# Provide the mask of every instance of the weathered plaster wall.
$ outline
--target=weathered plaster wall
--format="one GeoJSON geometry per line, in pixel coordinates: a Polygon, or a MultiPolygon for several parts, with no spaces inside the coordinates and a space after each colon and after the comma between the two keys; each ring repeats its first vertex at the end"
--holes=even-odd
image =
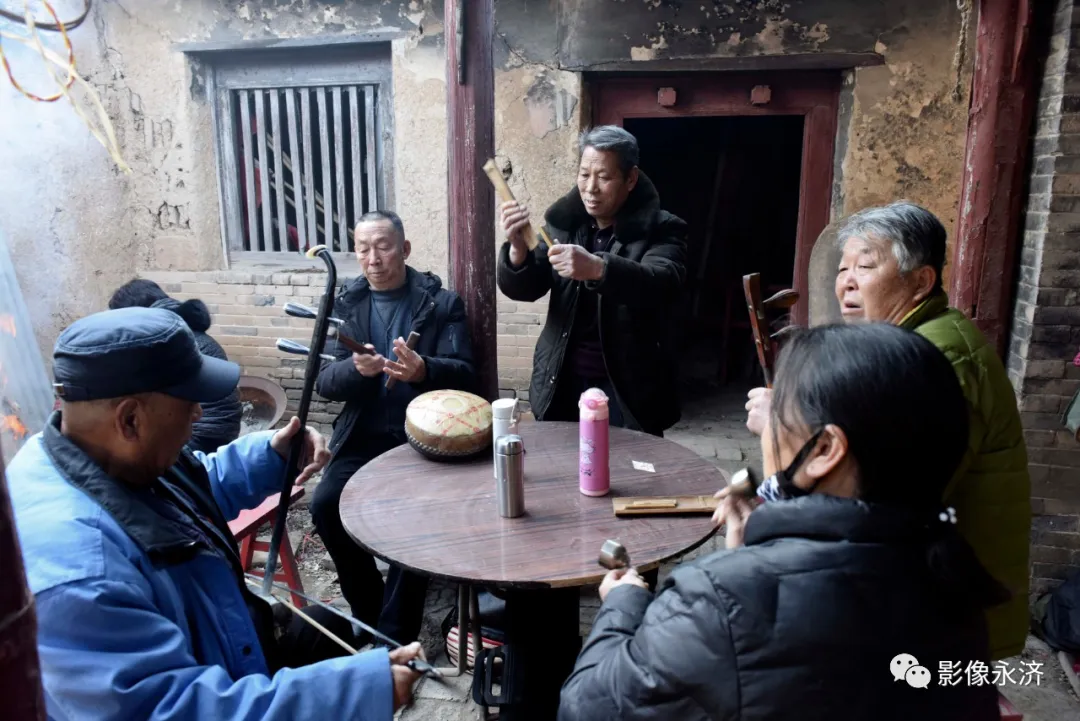
{"type": "MultiPolygon", "coordinates": [[[[855,68],[847,73],[842,94],[834,183],[832,215],[834,221],[863,208],[902,199],[920,203],[936,214],[951,233],[956,225],[971,79],[974,16],[952,4],[916,2],[903,21],[875,36],[874,47],[885,59],[884,65],[855,68]]],[[[835,247],[834,225],[825,229],[811,258],[811,322],[839,321],[839,311],[832,293],[839,253],[835,247]]],[[[952,268],[945,267],[945,284],[952,268]]]]}
{"type": "Polygon", "coordinates": [[[905,198],[924,205],[938,216],[950,231],[955,227],[965,143],[971,72],[969,45],[974,18],[951,3],[923,3],[900,24],[879,35],[874,45],[887,61],[881,66],[855,69],[854,97],[847,149],[843,163],[843,213],[847,214],[862,208],[905,198]]]}
{"type": "Polygon", "coordinates": [[[438,20],[423,25],[424,35],[394,43],[393,68],[395,135],[395,209],[402,217],[413,249],[410,261],[415,267],[436,272],[448,284],[449,251],[447,233],[446,169],[447,165],[445,60],[440,9],[438,20]]]}
{"type": "MultiPolygon", "coordinates": [[[[131,234],[117,231],[126,214],[133,177],[119,175],[102,147],[92,137],[66,102],[31,103],[2,79],[0,87],[0,221],[37,338],[46,358],[51,356],[52,343],[61,328],[82,314],[83,307],[101,302],[105,288],[133,275],[138,240],[131,234]]],[[[54,88],[40,69],[40,60],[34,53],[13,42],[6,42],[4,50],[13,68],[29,90],[40,95],[52,94],[54,88]]],[[[108,71],[97,27],[88,23],[72,38],[81,71],[97,78],[108,71]]]]}
{"type": "MultiPolygon", "coordinates": [[[[846,71],[841,98],[831,210],[833,220],[867,206],[904,198],[927,205],[951,230],[955,224],[969,93],[974,20],[970,2],[942,3],[935,0],[910,0],[885,4],[845,0],[826,2],[693,2],[642,0],[564,0],[559,3],[520,0],[498,2],[496,60],[509,74],[521,68],[542,69],[548,77],[571,69],[594,72],[625,71],[748,69],[781,55],[801,55],[822,62],[839,54],[878,54],[885,63],[846,71]]],[[[810,314],[815,323],[838,318],[832,291],[837,259],[830,226],[811,259],[810,314]]],[[[523,340],[542,319],[543,303],[513,308],[508,321],[500,327],[501,344],[528,346],[520,355],[531,353],[531,342],[523,340]]],[[[547,168],[550,156],[537,155],[524,170],[518,167],[528,156],[512,159],[511,185],[535,186],[534,167],[547,168]]],[[[507,123],[509,116],[496,118],[500,153],[512,137],[527,137],[528,122],[523,126],[507,123]]],[[[497,86],[497,108],[508,101],[521,110],[529,100],[514,82],[497,86]]],[[[569,177],[557,163],[542,172],[554,197],[569,185],[569,177]]],[[[581,126],[588,111],[584,90],[578,94],[577,121],[581,126]]],[[[570,123],[563,137],[572,167],[574,150],[570,123]]],[[[520,371],[502,371],[500,377],[517,379],[520,371]]],[[[502,364],[521,364],[508,358],[502,364]]],[[[520,81],[531,88],[528,76],[520,81]]]]}
{"type": "MultiPolygon", "coordinates": [[[[176,48],[178,43],[350,35],[376,30],[402,31],[393,45],[397,205],[416,248],[416,265],[446,275],[445,169],[445,84],[443,79],[442,6],[429,0],[293,2],[212,0],[112,0],[96,3],[89,22],[72,33],[80,70],[90,78],[106,106],[132,174],[117,174],[106,155],[64,103],[34,104],[19,97],[6,82],[0,83],[0,182],[5,198],[0,214],[43,352],[47,357],[59,329],[78,316],[101,308],[115,287],[142,270],[201,271],[223,267],[217,180],[210,111],[197,63],[176,48]]],[[[4,46],[20,70],[33,67],[32,55],[4,46]]]]}
{"type": "MultiPolygon", "coordinates": [[[[544,210],[569,190],[575,179],[577,166],[576,139],[580,129],[580,76],[547,66],[522,62],[517,56],[511,56],[504,70],[496,73],[495,101],[496,139],[496,159],[517,199],[529,208],[537,225],[542,224],[544,210]]],[[[526,390],[531,376],[533,348],[546,317],[547,298],[535,303],[519,303],[508,300],[499,293],[498,335],[500,388],[526,390]]],[[[501,245],[504,237],[501,228],[496,229],[497,244],[501,245]]]]}
{"type": "MultiPolygon", "coordinates": [[[[447,276],[445,93],[443,6],[438,0],[245,0],[109,0],[95,5],[93,21],[74,33],[80,66],[100,89],[134,173],[121,178],[63,105],[39,106],[14,98],[5,84],[3,92],[21,111],[0,117],[0,179],[7,193],[2,215],[43,348],[49,348],[59,328],[78,314],[100,308],[113,287],[137,271],[208,271],[222,267],[218,196],[209,107],[197,65],[176,48],[176,43],[354,35],[375,30],[399,31],[393,44],[394,206],[401,214],[414,247],[413,264],[447,276]]],[[[658,70],[675,61],[697,68],[746,68],[767,58],[794,54],[883,53],[885,65],[853,70],[841,116],[833,205],[834,214],[903,196],[928,204],[951,227],[954,220],[969,75],[963,10],[936,0],[914,0],[885,4],[843,0],[829,2],[597,0],[498,0],[496,10],[496,152],[513,189],[537,216],[573,182],[576,135],[588,121],[589,109],[581,70],[658,70]]],[[[543,320],[544,304],[516,304],[500,299],[500,369],[504,387],[525,388],[533,341],[543,320]]]]}

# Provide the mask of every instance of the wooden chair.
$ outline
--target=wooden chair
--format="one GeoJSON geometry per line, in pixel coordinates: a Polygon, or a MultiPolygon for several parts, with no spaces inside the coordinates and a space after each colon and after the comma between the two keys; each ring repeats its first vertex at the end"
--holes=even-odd
{"type": "MultiPolygon", "coordinates": [[[[245,571],[257,575],[263,575],[258,571],[250,570],[255,551],[269,551],[269,542],[255,539],[258,532],[265,524],[273,524],[276,518],[280,497],[274,494],[256,508],[242,511],[237,518],[229,523],[229,527],[234,537],[240,544],[240,557],[245,571]]],[[[283,536],[279,556],[279,568],[274,577],[275,581],[284,582],[289,588],[304,593],[303,585],[287,532],[283,536]]],[[[291,493],[290,508],[296,500],[304,495],[305,491],[302,486],[294,486],[291,493]]],[[[305,600],[292,593],[293,604],[298,607],[305,607],[305,600]]]]}

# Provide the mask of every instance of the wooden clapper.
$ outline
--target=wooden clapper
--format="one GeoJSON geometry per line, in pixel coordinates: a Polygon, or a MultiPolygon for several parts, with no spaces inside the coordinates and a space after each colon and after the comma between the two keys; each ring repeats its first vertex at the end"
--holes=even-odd
{"type": "Polygon", "coordinates": [[[681,514],[706,514],[711,515],[716,509],[720,501],[712,496],[700,495],[696,496],[618,497],[612,499],[615,516],[656,515],[681,514]]]}

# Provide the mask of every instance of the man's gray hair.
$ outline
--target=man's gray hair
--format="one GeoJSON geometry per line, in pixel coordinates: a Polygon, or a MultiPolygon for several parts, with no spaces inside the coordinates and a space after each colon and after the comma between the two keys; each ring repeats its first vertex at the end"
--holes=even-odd
{"type": "Polygon", "coordinates": [[[621,127],[613,125],[597,126],[584,132],[579,136],[579,159],[588,146],[601,151],[614,152],[617,156],[621,172],[626,175],[639,164],[639,146],[635,137],[630,133],[621,127]]]}
{"type": "Polygon", "coordinates": [[[356,225],[367,222],[389,222],[394,228],[399,240],[399,244],[404,244],[405,240],[405,235],[403,223],[400,217],[395,212],[384,210],[374,210],[364,214],[357,220],[356,225]]]}
{"type": "Polygon", "coordinates": [[[903,275],[923,266],[934,268],[937,276],[935,288],[941,288],[946,252],[947,232],[936,216],[926,209],[908,201],[898,201],[888,205],[866,208],[846,218],[839,227],[837,235],[838,246],[842,250],[848,238],[857,237],[867,240],[876,240],[889,243],[903,275]]]}

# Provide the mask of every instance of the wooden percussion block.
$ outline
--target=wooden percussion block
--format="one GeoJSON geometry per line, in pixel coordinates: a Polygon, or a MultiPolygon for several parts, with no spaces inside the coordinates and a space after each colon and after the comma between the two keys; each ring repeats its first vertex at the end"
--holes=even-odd
{"type": "Polygon", "coordinates": [[[667,496],[663,497],[617,497],[612,499],[615,516],[683,514],[713,514],[718,506],[720,500],[710,496],[667,496]]]}

